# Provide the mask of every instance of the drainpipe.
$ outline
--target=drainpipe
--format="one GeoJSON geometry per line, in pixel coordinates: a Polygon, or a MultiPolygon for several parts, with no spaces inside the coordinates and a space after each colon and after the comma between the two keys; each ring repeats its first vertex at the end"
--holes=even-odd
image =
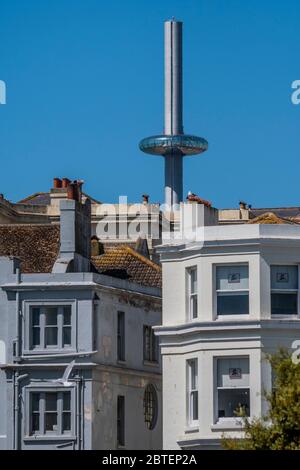
{"type": "Polygon", "coordinates": [[[76,382],[76,423],[77,443],[77,450],[79,450],[81,449],[80,444],[80,420],[80,401],[81,403],[80,396],[80,385],[81,379],[79,376],[76,382]]]}
{"type": "MultiPolygon", "coordinates": [[[[20,356],[20,294],[18,290],[16,292],[16,344],[16,348],[15,355],[16,355],[15,359],[18,359],[20,356]]],[[[16,268],[16,283],[20,285],[20,278],[21,274],[20,272],[20,268],[16,268]]]]}
{"type": "Polygon", "coordinates": [[[14,404],[14,450],[18,450],[19,444],[19,385],[22,380],[28,377],[28,374],[19,375],[19,373],[15,371],[14,384],[14,400],[13,398],[14,404]]]}
{"type": "Polygon", "coordinates": [[[81,397],[81,408],[80,406],[81,412],[81,425],[80,440],[80,444],[82,451],[84,448],[84,380],[82,374],[80,379],[81,397]]]}

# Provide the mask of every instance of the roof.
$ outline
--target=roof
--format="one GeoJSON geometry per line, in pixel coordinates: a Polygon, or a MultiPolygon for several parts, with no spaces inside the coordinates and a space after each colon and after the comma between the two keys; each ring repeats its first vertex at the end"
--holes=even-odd
{"type": "Polygon", "coordinates": [[[13,225],[0,225],[0,256],[13,256],[19,258],[21,262],[21,269],[23,273],[44,273],[51,272],[59,252],[60,236],[60,229],[58,225],[38,224],[34,225],[28,224],[15,224],[13,225]]]}
{"type": "Polygon", "coordinates": [[[50,203],[50,193],[46,192],[37,192],[19,201],[18,202],[18,203],[23,204],[42,205],[49,205],[50,203]]]}
{"type": "Polygon", "coordinates": [[[248,221],[249,224],[290,224],[292,225],[297,223],[287,218],[280,217],[274,213],[272,212],[266,212],[248,221]]]}
{"type": "Polygon", "coordinates": [[[250,209],[250,213],[255,217],[262,215],[266,213],[271,212],[279,217],[287,218],[292,217],[300,217],[300,207],[282,207],[280,208],[252,208],[250,209]]]}
{"type": "MultiPolygon", "coordinates": [[[[21,269],[23,273],[50,273],[57,258],[59,253],[60,239],[60,229],[59,224],[6,224],[0,226],[0,256],[13,256],[19,258],[21,262],[21,269]]],[[[136,251],[129,245],[106,244],[104,254],[92,257],[92,262],[97,271],[100,273],[128,280],[145,286],[154,287],[161,287],[162,278],[161,271],[161,267],[146,257],[136,251]]]]}
{"type": "Polygon", "coordinates": [[[92,257],[93,264],[100,273],[129,280],[129,281],[148,286],[161,288],[162,280],[162,271],[160,266],[136,251],[129,246],[124,245],[114,247],[110,247],[104,254],[92,257]]]}
{"type": "MultiPolygon", "coordinates": [[[[50,205],[51,200],[50,199],[50,192],[37,192],[32,194],[17,202],[17,204],[22,204],[41,205],[50,205]]],[[[101,204],[101,202],[83,192],[82,191],[82,195],[87,198],[90,199],[91,203],[101,204]]]]}

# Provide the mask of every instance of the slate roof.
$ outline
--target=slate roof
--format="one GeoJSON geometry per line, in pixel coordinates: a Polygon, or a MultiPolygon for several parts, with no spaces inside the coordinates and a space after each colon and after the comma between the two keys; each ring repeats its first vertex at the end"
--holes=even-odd
{"type": "MultiPolygon", "coordinates": [[[[41,205],[50,205],[50,192],[37,192],[32,194],[17,202],[17,204],[22,204],[41,205]]],[[[83,192],[81,194],[91,200],[92,205],[93,203],[100,204],[101,202],[83,192]]]]}
{"type": "Polygon", "coordinates": [[[134,249],[127,245],[118,245],[120,246],[110,247],[104,254],[92,257],[92,261],[97,270],[101,273],[116,277],[125,279],[142,285],[161,288],[162,280],[162,271],[160,266],[144,256],[135,251],[134,249]]]}
{"type": "Polygon", "coordinates": [[[36,224],[37,225],[25,224],[12,225],[0,225],[0,256],[13,256],[21,259],[21,269],[23,273],[47,273],[51,271],[59,252],[60,236],[60,229],[58,225],[36,224]]]}

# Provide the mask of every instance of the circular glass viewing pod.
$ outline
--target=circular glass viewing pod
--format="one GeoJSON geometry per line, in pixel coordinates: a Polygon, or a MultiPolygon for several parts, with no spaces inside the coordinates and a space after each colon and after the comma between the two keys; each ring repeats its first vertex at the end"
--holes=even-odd
{"type": "Polygon", "coordinates": [[[199,154],[207,150],[208,146],[208,142],[203,138],[191,135],[181,134],[183,135],[161,135],[153,136],[145,138],[140,142],[139,146],[140,150],[146,153],[150,154],[161,155],[165,155],[172,152],[177,153],[179,152],[183,155],[192,155],[199,154]]]}

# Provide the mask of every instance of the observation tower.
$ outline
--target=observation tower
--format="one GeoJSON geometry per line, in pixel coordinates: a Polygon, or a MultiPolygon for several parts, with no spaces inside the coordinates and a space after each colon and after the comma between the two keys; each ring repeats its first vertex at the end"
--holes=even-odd
{"type": "Polygon", "coordinates": [[[183,133],[183,104],[182,81],[182,22],[173,19],[165,22],[164,28],[165,38],[165,63],[164,67],[165,79],[164,134],[152,136],[143,139],[139,144],[139,148],[144,152],[150,154],[163,156],[165,160],[165,202],[171,209],[174,204],[182,203],[183,197],[183,156],[200,154],[207,150],[208,146],[207,141],[203,138],[183,133]]]}

